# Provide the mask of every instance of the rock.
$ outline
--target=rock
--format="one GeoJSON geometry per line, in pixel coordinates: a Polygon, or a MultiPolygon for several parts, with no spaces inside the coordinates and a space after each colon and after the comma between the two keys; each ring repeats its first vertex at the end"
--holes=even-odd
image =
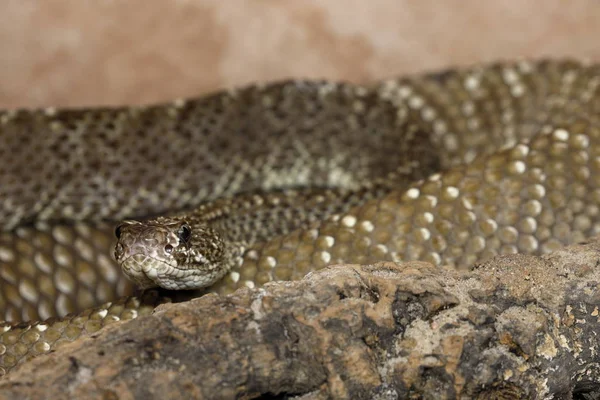
{"type": "Polygon", "coordinates": [[[334,266],[314,272],[297,282],[273,282],[256,289],[242,289],[229,296],[208,295],[186,302],[159,306],[153,314],[127,322],[114,324],[89,337],[64,346],[48,356],[41,356],[17,368],[0,382],[0,399],[43,398],[191,398],[222,399],[273,396],[303,399],[348,398],[352,399],[451,398],[501,399],[540,398],[589,398],[600,385],[599,349],[600,313],[600,238],[540,257],[513,255],[498,257],[466,273],[418,262],[334,266]]]}

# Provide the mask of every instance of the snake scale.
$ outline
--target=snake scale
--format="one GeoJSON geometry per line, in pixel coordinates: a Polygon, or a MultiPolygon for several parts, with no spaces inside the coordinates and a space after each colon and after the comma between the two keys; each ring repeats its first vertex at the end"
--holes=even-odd
{"type": "Polygon", "coordinates": [[[422,260],[466,269],[497,254],[515,253],[540,254],[599,233],[600,224],[600,66],[569,60],[545,60],[494,63],[386,80],[370,85],[320,81],[286,81],[225,91],[195,99],[150,106],[77,109],[14,110],[0,112],[0,290],[0,350],[0,373],[7,373],[14,366],[112,322],[148,313],[163,299],[150,291],[139,297],[120,297],[131,293],[131,287],[112,257],[117,237],[116,255],[128,275],[144,288],[160,283],[171,288],[209,286],[202,290],[228,293],[242,286],[255,287],[272,280],[299,279],[310,271],[337,262],[368,263],[379,260],[422,260]],[[143,270],[148,263],[159,269],[143,270]]]}

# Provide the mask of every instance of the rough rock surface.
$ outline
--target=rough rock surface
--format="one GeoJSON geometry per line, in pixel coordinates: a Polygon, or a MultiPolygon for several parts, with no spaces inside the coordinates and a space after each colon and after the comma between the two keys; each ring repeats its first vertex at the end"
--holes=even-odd
{"type": "Polygon", "coordinates": [[[581,392],[598,390],[595,382],[600,382],[599,346],[600,310],[600,237],[541,257],[515,255],[499,257],[466,274],[420,262],[335,266],[310,274],[300,282],[273,282],[259,289],[242,289],[228,296],[209,295],[183,303],[162,305],[151,315],[107,327],[95,335],[63,347],[52,354],[35,359],[14,370],[0,382],[0,399],[45,398],[215,398],[298,397],[304,399],[346,398],[359,399],[436,398],[516,399],[521,398],[589,398],[581,392]]]}

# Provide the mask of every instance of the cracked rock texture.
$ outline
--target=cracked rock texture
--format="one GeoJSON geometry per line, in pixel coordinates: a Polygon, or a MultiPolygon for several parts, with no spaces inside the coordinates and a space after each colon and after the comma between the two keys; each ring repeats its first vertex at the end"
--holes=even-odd
{"type": "Polygon", "coordinates": [[[81,397],[90,398],[255,398],[264,395],[283,395],[305,399],[346,398],[356,399],[443,398],[511,399],[526,398],[589,398],[580,393],[597,389],[592,382],[600,380],[598,364],[600,316],[600,239],[596,238],[587,243],[571,246],[543,257],[515,255],[499,257],[466,274],[420,262],[333,266],[309,275],[299,282],[272,282],[259,289],[242,289],[229,296],[208,295],[188,302],[160,306],[153,314],[125,323],[117,323],[84,340],[64,346],[51,355],[40,357],[16,369],[0,382],[0,399],[81,397]]]}

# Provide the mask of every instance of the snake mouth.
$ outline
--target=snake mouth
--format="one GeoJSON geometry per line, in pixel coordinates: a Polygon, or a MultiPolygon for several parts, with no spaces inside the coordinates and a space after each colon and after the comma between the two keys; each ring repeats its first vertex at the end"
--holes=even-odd
{"type": "Polygon", "coordinates": [[[198,283],[202,280],[202,271],[197,271],[193,269],[182,269],[175,259],[171,260],[159,259],[144,253],[135,253],[123,259],[120,264],[125,275],[142,289],[146,289],[160,287],[169,290],[188,290],[195,289],[206,286],[198,283]]]}
{"type": "Polygon", "coordinates": [[[128,278],[144,289],[160,286],[164,287],[162,283],[171,276],[177,275],[177,264],[175,260],[170,261],[163,259],[159,259],[150,255],[142,253],[137,253],[128,256],[120,262],[122,270],[128,278]]]}

